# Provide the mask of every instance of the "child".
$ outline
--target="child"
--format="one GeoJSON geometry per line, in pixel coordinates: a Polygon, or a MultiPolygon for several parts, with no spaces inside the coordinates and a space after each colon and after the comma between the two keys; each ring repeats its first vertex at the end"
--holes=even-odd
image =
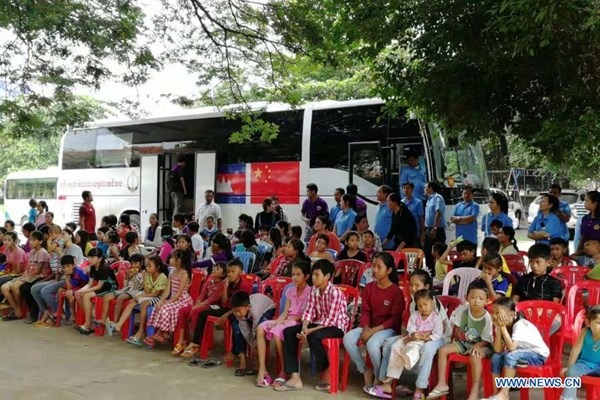
{"type": "Polygon", "coordinates": [[[22,247],[24,251],[28,254],[31,250],[30,239],[31,233],[35,231],[36,229],[34,224],[29,222],[25,224],[24,224],[22,228],[22,233],[25,238],[26,238],[26,242],[22,247]]]}
{"type": "Polygon", "coordinates": [[[304,247],[303,243],[299,240],[295,239],[291,239],[288,243],[284,248],[285,257],[283,257],[277,265],[273,265],[274,268],[271,271],[271,277],[281,277],[279,276],[291,277],[292,270],[292,266],[295,261],[300,258],[306,258],[306,256],[303,252],[304,247]]]}
{"type": "Polygon", "coordinates": [[[572,265],[572,261],[569,256],[569,247],[568,243],[565,239],[558,237],[550,239],[551,258],[549,261],[550,272],[554,267],[559,267],[572,265]]]}
{"type": "MultiPolygon", "coordinates": [[[[58,290],[59,295],[63,292],[69,304],[68,311],[65,315],[65,325],[73,325],[75,322],[75,292],[89,283],[89,277],[88,272],[81,268],[75,266],[75,260],[73,256],[65,255],[61,259],[61,263],[65,277],[65,286],[58,290]]],[[[53,316],[47,311],[47,316],[51,321],[53,316]]],[[[43,320],[40,322],[45,325],[43,320]]],[[[105,306],[107,310],[109,308],[105,306]]]]}
{"type": "Polygon", "coordinates": [[[175,249],[178,250],[182,250],[189,254],[189,255],[191,262],[195,261],[195,255],[191,239],[187,234],[180,234],[177,238],[175,249]]]}
{"type": "Polygon", "coordinates": [[[227,237],[221,233],[216,233],[211,240],[210,257],[198,262],[192,263],[192,268],[206,268],[209,275],[212,271],[212,268],[218,263],[227,263],[234,258],[231,249],[231,243],[227,237]]]}
{"type": "Polygon", "coordinates": [[[123,288],[119,289],[113,293],[106,294],[103,299],[103,311],[101,320],[96,322],[108,326],[111,322],[108,316],[110,307],[109,307],[111,300],[116,299],[116,302],[114,308],[114,321],[119,321],[124,302],[135,298],[138,294],[143,293],[143,275],[144,267],[143,263],[144,259],[142,255],[138,253],[134,253],[129,259],[130,266],[127,272],[123,288]]]}
{"type": "Polygon", "coordinates": [[[257,342],[256,338],[258,326],[266,321],[271,320],[275,313],[276,306],[272,299],[263,294],[254,294],[250,295],[245,292],[237,292],[232,296],[231,303],[233,314],[236,319],[233,324],[233,354],[240,358],[239,368],[235,372],[236,376],[254,375],[257,372],[247,367],[246,348],[248,344],[255,349],[257,342]]]}
{"type": "MultiPolygon", "coordinates": [[[[75,233],[74,241],[82,250],[82,254],[88,254],[89,252],[93,247],[91,243],[90,244],[89,234],[85,231],[80,229],[80,230],[75,233]]],[[[75,230],[70,231],[75,232],[76,228],[75,230]]]]}
{"type": "Polygon", "coordinates": [[[365,385],[363,391],[367,392],[374,384],[375,377],[380,375],[381,355],[381,349],[386,339],[401,334],[402,315],[406,306],[402,291],[398,285],[398,276],[393,257],[389,253],[376,253],[373,260],[372,273],[375,281],[366,286],[362,295],[361,311],[359,326],[345,334],[343,341],[344,347],[363,376],[365,385]],[[372,367],[367,366],[358,346],[359,341],[365,343],[372,367]]]}
{"type": "Polygon", "coordinates": [[[144,289],[143,293],[139,293],[133,298],[129,302],[117,323],[108,323],[106,326],[106,334],[112,336],[115,331],[120,332],[125,322],[130,316],[136,306],[139,305],[140,315],[140,325],[138,330],[134,336],[130,336],[126,341],[131,344],[141,347],[143,343],[141,337],[145,329],[147,313],[147,308],[158,304],[161,299],[162,293],[167,289],[169,272],[167,267],[158,256],[154,255],[147,258],[145,264],[145,270],[143,274],[144,289]]]}
{"type": "Polygon", "coordinates": [[[531,272],[521,277],[513,290],[512,297],[515,302],[530,300],[546,300],[558,303],[562,300],[562,288],[560,282],[548,273],[547,269],[549,264],[550,257],[550,247],[545,244],[534,244],[528,251],[528,255],[530,262],[531,272]]]}
{"type": "Polygon", "coordinates": [[[175,330],[178,322],[179,310],[184,307],[191,306],[193,302],[191,297],[188,292],[189,285],[191,281],[191,255],[189,251],[178,249],[173,252],[170,263],[174,270],[169,277],[169,288],[163,292],[161,300],[156,306],[148,324],[153,327],[158,331],[153,336],[145,338],[144,342],[149,348],[153,348],[156,342],[163,344],[169,341],[170,337],[175,330]]]}
{"type": "Polygon", "coordinates": [[[217,233],[219,229],[215,226],[214,222],[214,217],[212,216],[207,216],[206,219],[206,226],[200,233],[205,242],[209,242],[213,235],[217,233]]]}
{"type": "Polygon", "coordinates": [[[257,329],[257,348],[259,368],[256,383],[257,387],[278,386],[285,383],[285,375],[283,371],[278,371],[278,377],[273,381],[266,368],[266,349],[269,341],[273,340],[279,359],[283,360],[283,331],[288,327],[299,324],[303,312],[306,307],[310,293],[310,288],[307,284],[310,274],[310,265],[302,260],[293,264],[292,271],[292,281],[294,285],[289,287],[283,295],[286,299],[285,305],[282,312],[276,320],[262,322],[257,329]]]}
{"type": "Polygon", "coordinates": [[[500,248],[499,255],[518,255],[517,241],[515,238],[515,231],[512,227],[508,226],[503,226],[500,230],[498,234],[498,240],[500,244],[500,248]]]}
{"type": "Polygon", "coordinates": [[[62,238],[64,242],[64,250],[61,251],[59,247],[55,250],[59,257],[61,257],[64,255],[71,255],[74,257],[76,265],[79,265],[83,262],[84,258],[82,249],[78,245],[74,243],[74,236],[71,230],[65,227],[62,232],[62,238]]]}
{"type": "MultiPolygon", "coordinates": [[[[28,223],[34,224],[36,220],[37,216],[37,201],[34,199],[30,199],[29,202],[30,209],[28,215],[28,223]]],[[[35,224],[34,226],[34,231],[35,229],[35,224]]]]}
{"type": "Polygon", "coordinates": [[[207,310],[210,306],[220,307],[222,294],[224,289],[224,282],[226,265],[223,263],[217,263],[213,268],[211,275],[209,275],[206,281],[203,285],[200,293],[195,303],[191,306],[184,307],[179,310],[179,314],[178,321],[187,321],[180,329],[178,342],[175,346],[172,352],[173,355],[178,355],[185,351],[188,334],[196,326],[198,315],[202,312],[207,310]]]}
{"type": "MultiPolygon", "coordinates": [[[[594,305],[586,311],[586,321],[587,327],[582,330],[571,351],[567,365],[567,367],[562,369],[560,375],[568,377],[580,377],[586,375],[596,375],[600,374],[600,348],[600,305],[594,305]]],[[[565,388],[560,399],[567,400],[577,400],[577,388],[565,388]]]]}
{"type": "MultiPolygon", "coordinates": [[[[493,346],[495,353],[491,359],[493,382],[502,375],[506,378],[512,378],[516,376],[516,367],[521,365],[530,366],[542,366],[545,362],[550,353],[549,349],[536,326],[524,318],[521,314],[516,312],[516,304],[511,298],[506,297],[496,300],[492,306],[492,318],[496,332],[493,346]]],[[[496,387],[493,398],[497,400],[509,400],[509,388],[505,387],[501,388],[496,387]]]]}
{"type": "Polygon", "coordinates": [[[96,248],[100,248],[102,250],[105,257],[108,255],[109,246],[110,244],[108,240],[108,234],[110,230],[110,228],[106,227],[101,227],[97,230],[96,234],[97,236],[97,243],[96,248]]]}
{"type": "MultiPolygon", "coordinates": [[[[490,237],[486,237],[483,241],[481,247],[481,257],[477,260],[476,268],[482,269],[482,262],[483,258],[488,254],[492,253],[497,254],[500,252],[500,241],[496,238],[490,237]]],[[[508,274],[512,274],[504,258],[502,258],[502,272],[508,274]]]]}
{"type": "Polygon", "coordinates": [[[198,261],[203,258],[204,250],[204,242],[198,231],[199,231],[199,224],[193,221],[187,225],[195,257],[193,261],[198,261]]]}
{"type": "MultiPolygon", "coordinates": [[[[200,313],[195,326],[192,339],[182,355],[184,357],[193,357],[198,353],[203,334],[206,321],[209,316],[220,317],[218,325],[222,325],[228,318],[230,321],[234,318],[231,309],[231,299],[234,294],[241,291],[252,294],[252,281],[242,278],[243,270],[243,263],[238,259],[233,259],[227,265],[227,278],[224,283],[224,286],[221,298],[221,307],[211,307],[200,313]]],[[[196,357],[190,364],[197,365],[204,361],[196,357]]],[[[229,354],[225,357],[233,360],[233,355],[229,354]]]]}
{"type": "Polygon", "coordinates": [[[414,294],[414,300],[418,309],[412,312],[408,324],[407,331],[408,335],[396,341],[392,347],[392,355],[387,370],[387,378],[385,382],[391,382],[392,379],[399,379],[404,369],[412,369],[419,361],[421,351],[427,341],[434,341],[443,338],[445,322],[443,318],[435,311],[435,298],[432,292],[427,289],[421,289],[414,294]]]}
{"type": "MultiPolygon", "coordinates": [[[[31,251],[29,254],[29,264],[38,264],[38,268],[40,269],[40,279],[37,281],[37,284],[44,282],[49,282],[53,276],[49,262],[50,258],[46,250],[42,245],[44,240],[43,234],[38,231],[33,231],[30,236],[29,242],[31,246],[31,251]]],[[[21,286],[21,294],[28,306],[30,311],[30,318],[25,323],[33,323],[37,321],[39,312],[39,308],[32,294],[33,287],[36,283],[34,283],[29,288],[21,286]]]]}
{"type": "Polygon", "coordinates": [[[313,285],[307,305],[302,317],[302,324],[289,327],[284,330],[284,370],[290,377],[283,385],[273,388],[277,391],[288,391],[302,389],[302,382],[299,371],[298,354],[298,346],[307,340],[312,354],[314,355],[317,372],[322,376],[322,380],[314,389],[318,391],[326,391],[330,390],[329,373],[329,364],[326,352],[322,344],[322,339],[329,338],[342,338],[348,327],[349,319],[347,312],[347,301],[345,295],[340,289],[333,285],[332,281],[335,271],[334,265],[326,260],[319,260],[312,266],[312,281],[313,285]]]}
{"type": "Polygon", "coordinates": [[[120,260],[120,254],[119,245],[121,240],[118,234],[114,231],[110,231],[107,236],[107,241],[109,246],[108,249],[108,253],[107,260],[112,263],[112,262],[116,262],[120,260]]]}
{"type": "Polygon", "coordinates": [[[167,225],[162,227],[162,243],[159,250],[158,255],[164,263],[166,263],[171,253],[175,247],[175,243],[172,238],[173,236],[173,228],[167,225]]]}
{"type": "Polygon", "coordinates": [[[141,251],[139,247],[139,236],[137,232],[133,231],[130,231],[125,234],[126,247],[124,247],[120,254],[121,258],[126,261],[129,261],[131,256],[135,254],[141,254],[141,251]]]}
{"type": "Polygon", "coordinates": [[[350,259],[357,260],[362,262],[366,262],[367,258],[365,253],[359,250],[359,237],[358,233],[354,231],[351,231],[346,234],[346,247],[339,253],[337,257],[337,261],[345,260],[350,259]]]}
{"type": "Polygon", "coordinates": [[[320,234],[317,239],[315,251],[310,254],[311,261],[314,262],[318,261],[320,259],[325,259],[333,264],[335,261],[331,253],[327,252],[326,250],[329,243],[329,239],[327,235],[324,234],[320,234]]]}
{"type": "Polygon", "coordinates": [[[587,274],[587,278],[593,280],[600,280],[600,241],[593,239],[588,239],[585,243],[583,248],[586,255],[592,259],[595,263],[595,267],[587,274]]]}
{"type": "Polygon", "coordinates": [[[381,245],[380,243],[378,247],[376,244],[376,238],[375,240],[376,235],[370,230],[366,230],[362,235],[361,239],[361,243],[359,246],[366,255],[367,256],[367,260],[369,263],[372,259],[375,253],[382,251],[381,245]]]}
{"type": "Polygon", "coordinates": [[[304,243],[302,240],[302,229],[300,226],[296,225],[290,228],[290,236],[289,240],[295,240],[293,239],[299,240],[303,242],[304,243]]]}
{"type": "Polygon", "coordinates": [[[483,270],[480,278],[483,282],[488,291],[490,300],[493,301],[501,297],[510,296],[510,287],[509,282],[502,274],[502,257],[496,253],[487,253],[482,259],[483,270]]]}
{"type": "Polygon", "coordinates": [[[481,381],[481,373],[482,367],[481,358],[492,356],[492,324],[491,317],[485,308],[488,301],[488,293],[486,288],[476,281],[469,285],[466,296],[467,304],[459,306],[452,315],[450,321],[454,327],[453,342],[442,347],[438,352],[438,383],[427,398],[432,399],[448,395],[449,387],[446,381],[446,369],[448,356],[453,353],[466,354],[470,355],[472,385],[468,400],[478,400],[481,381]]]}
{"type": "Polygon", "coordinates": [[[120,239],[120,248],[126,248],[127,244],[125,237],[128,232],[134,231],[133,227],[130,222],[130,216],[127,214],[122,214],[119,219],[119,225],[116,230],[116,232],[120,239]]]}
{"type": "Polygon", "coordinates": [[[92,249],[88,254],[89,268],[89,282],[76,292],[75,296],[79,306],[84,310],[85,317],[85,321],[83,325],[74,328],[84,335],[90,335],[92,331],[92,318],[93,306],[92,299],[95,297],[101,297],[116,290],[116,277],[113,270],[107,264],[100,249],[92,249]]]}
{"type": "Polygon", "coordinates": [[[464,240],[457,244],[456,243],[456,248],[457,252],[461,255],[460,260],[453,262],[453,269],[461,268],[466,267],[475,267],[477,264],[479,259],[476,255],[477,248],[476,244],[466,240],[464,240]]]}
{"type": "Polygon", "coordinates": [[[21,275],[5,283],[1,287],[1,292],[12,308],[12,312],[1,319],[7,321],[20,319],[24,317],[22,310],[22,299],[20,289],[22,285],[26,284],[30,287],[41,278],[41,266],[36,263],[26,265],[27,257],[24,250],[16,245],[17,237],[16,233],[12,232],[7,232],[4,236],[5,254],[10,270],[13,274],[19,274],[21,275]]]}
{"type": "MultiPolygon", "coordinates": [[[[423,346],[414,395],[414,399],[422,399],[426,390],[429,386],[429,379],[434,359],[439,349],[443,346],[448,343],[452,334],[452,330],[448,321],[446,310],[438,299],[434,297],[435,307],[435,311],[441,318],[444,322],[444,332],[442,338],[428,342],[423,346]]],[[[382,354],[382,361],[379,373],[379,379],[380,385],[373,386],[367,393],[371,395],[384,397],[389,396],[392,390],[390,382],[385,383],[387,376],[388,365],[390,361],[392,352],[392,346],[402,336],[395,336],[386,340],[383,345],[382,354]]],[[[433,286],[431,277],[427,271],[420,269],[416,269],[410,274],[409,281],[409,289],[412,297],[419,291],[425,289],[429,291],[433,286]]],[[[417,311],[417,306],[414,298],[409,307],[410,314],[417,311]]],[[[397,390],[408,395],[413,393],[406,388],[399,386],[397,390]]]]}
{"type": "Polygon", "coordinates": [[[448,271],[448,266],[453,264],[448,258],[450,252],[456,245],[456,241],[452,241],[449,246],[444,243],[440,242],[434,243],[432,250],[432,255],[435,261],[435,275],[433,278],[433,286],[437,288],[443,286],[443,283],[448,271]]]}
{"type": "Polygon", "coordinates": [[[0,227],[0,254],[4,254],[5,247],[3,243],[3,240],[4,236],[7,232],[6,228],[2,227],[0,227]]]}
{"type": "Polygon", "coordinates": [[[491,221],[490,226],[490,232],[491,234],[487,237],[497,238],[501,228],[503,227],[503,222],[497,219],[495,219],[491,221]]]}

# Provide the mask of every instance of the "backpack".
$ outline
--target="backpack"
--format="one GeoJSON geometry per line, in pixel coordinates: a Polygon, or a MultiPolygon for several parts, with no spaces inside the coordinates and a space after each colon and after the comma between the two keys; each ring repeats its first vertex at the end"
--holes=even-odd
{"type": "Polygon", "coordinates": [[[179,171],[175,170],[170,170],[169,173],[167,183],[166,181],[168,191],[173,192],[182,192],[183,190],[180,179],[181,177],[179,171]]]}

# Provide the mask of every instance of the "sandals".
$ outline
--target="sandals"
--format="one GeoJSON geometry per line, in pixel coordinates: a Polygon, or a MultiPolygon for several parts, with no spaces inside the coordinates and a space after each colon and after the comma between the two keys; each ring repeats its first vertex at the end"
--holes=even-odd
{"type": "Polygon", "coordinates": [[[155,339],[153,336],[149,336],[151,337],[146,337],[143,341],[147,348],[152,349],[156,346],[155,339]]]}
{"type": "Polygon", "coordinates": [[[202,366],[202,367],[207,369],[222,365],[223,362],[219,360],[209,360],[205,362],[204,362],[202,366]]]}
{"type": "Polygon", "coordinates": [[[142,347],[143,345],[143,343],[141,339],[140,339],[132,336],[127,339],[126,338],[126,342],[134,345],[138,347],[142,347]]]}
{"type": "Polygon", "coordinates": [[[22,318],[18,317],[13,313],[12,313],[3,317],[2,316],[2,321],[12,321],[21,319],[22,318]]]}
{"type": "Polygon", "coordinates": [[[246,376],[250,376],[257,375],[259,371],[251,369],[246,369],[240,368],[235,371],[235,376],[240,377],[246,376]]]}
{"type": "Polygon", "coordinates": [[[446,396],[449,394],[449,390],[442,390],[436,389],[434,388],[428,395],[426,398],[427,400],[440,398],[441,397],[446,396]]]}
{"type": "Polygon", "coordinates": [[[160,332],[153,336],[154,343],[155,342],[161,344],[166,344],[169,342],[170,336],[169,334],[163,334],[160,332]]]}
{"type": "Polygon", "coordinates": [[[371,396],[381,398],[387,399],[391,399],[391,394],[384,392],[382,387],[378,385],[377,385],[368,389],[368,390],[365,392],[371,396]]]}
{"type": "Polygon", "coordinates": [[[281,376],[277,378],[272,382],[272,386],[274,387],[278,387],[284,385],[286,381],[286,378],[281,376]]]}
{"type": "Polygon", "coordinates": [[[183,352],[182,354],[181,352],[181,356],[185,358],[189,358],[192,357],[198,353],[200,349],[200,346],[196,345],[188,345],[183,352]]]}
{"type": "Polygon", "coordinates": [[[290,385],[286,382],[280,386],[274,387],[274,390],[279,392],[294,391],[298,390],[302,390],[304,388],[301,386],[294,386],[290,385]]]}
{"type": "Polygon", "coordinates": [[[326,392],[330,391],[331,387],[330,383],[322,382],[321,382],[315,386],[314,389],[317,391],[322,392],[326,392]]]}
{"type": "Polygon", "coordinates": [[[185,345],[181,344],[177,343],[179,344],[176,344],[171,353],[171,354],[175,356],[179,355],[185,351],[186,347],[185,345]]]}
{"type": "Polygon", "coordinates": [[[258,381],[255,386],[264,388],[265,387],[269,387],[272,383],[273,381],[269,374],[268,373],[264,375],[263,379],[259,382],[258,381]]]}

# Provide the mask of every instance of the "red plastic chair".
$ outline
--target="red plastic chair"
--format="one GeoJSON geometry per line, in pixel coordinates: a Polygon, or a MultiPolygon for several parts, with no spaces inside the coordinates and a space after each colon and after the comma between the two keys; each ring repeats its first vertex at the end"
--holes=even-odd
{"type": "Polygon", "coordinates": [[[385,251],[392,255],[394,259],[394,263],[399,271],[402,269],[403,273],[401,277],[401,281],[408,282],[409,280],[409,271],[407,267],[408,263],[407,257],[405,253],[394,251],[385,251]]]}
{"type": "Polygon", "coordinates": [[[594,281],[592,280],[584,281],[583,280],[571,286],[566,296],[566,321],[564,333],[565,339],[567,342],[574,343],[577,337],[573,322],[577,313],[581,310],[585,308],[586,304],[584,304],[584,292],[587,292],[587,306],[590,306],[600,304],[600,281],[594,281]]]}
{"type": "Polygon", "coordinates": [[[462,259],[462,255],[457,251],[455,250],[451,250],[449,253],[449,258],[453,263],[456,262],[460,261],[462,259]]]}
{"type": "Polygon", "coordinates": [[[124,269],[127,270],[130,268],[130,263],[127,261],[114,261],[110,266],[113,271],[120,271],[124,269]]]}
{"type": "Polygon", "coordinates": [[[437,298],[445,309],[448,317],[449,318],[456,309],[457,308],[462,304],[461,300],[456,297],[444,295],[439,295],[441,296],[436,296],[437,298]]]}
{"type": "MultiPolygon", "coordinates": [[[[338,392],[339,376],[339,359],[340,347],[342,347],[343,339],[341,338],[328,338],[321,341],[328,354],[330,381],[330,394],[334,394],[338,392]]],[[[336,285],[344,294],[348,302],[352,301],[354,303],[353,312],[350,317],[347,330],[351,328],[358,307],[359,293],[357,288],[347,285],[336,285]]]]}
{"type": "Polygon", "coordinates": [[[273,277],[269,278],[261,283],[259,289],[259,293],[266,294],[268,288],[271,288],[271,297],[273,301],[277,306],[274,318],[277,318],[279,315],[279,304],[280,304],[284,289],[291,283],[292,283],[292,279],[288,277],[273,277]]]}
{"type": "Polygon", "coordinates": [[[512,274],[519,278],[527,273],[527,269],[523,259],[520,255],[504,255],[503,257],[505,260],[511,273],[512,274]]]}
{"type": "Polygon", "coordinates": [[[568,291],[571,286],[578,282],[584,280],[587,275],[590,271],[589,267],[579,266],[565,266],[563,267],[556,267],[551,270],[550,275],[555,277],[561,281],[565,295],[568,291]]]}
{"type": "Polygon", "coordinates": [[[336,271],[341,271],[341,284],[356,287],[358,287],[359,281],[359,275],[361,270],[364,271],[366,264],[363,262],[356,260],[349,259],[347,260],[336,261],[334,265],[335,265],[336,271]]]}
{"type": "Polygon", "coordinates": [[[404,301],[404,305],[405,305],[402,316],[402,327],[405,328],[407,327],[408,321],[410,317],[410,306],[412,302],[412,296],[410,291],[410,287],[409,285],[405,285],[401,287],[403,293],[404,301]]]}
{"type": "Polygon", "coordinates": [[[207,271],[204,269],[196,268],[192,270],[192,277],[190,285],[188,291],[194,302],[199,297],[203,284],[206,279],[207,275],[207,271]]]}
{"type": "MultiPolygon", "coordinates": [[[[516,311],[522,313],[526,319],[536,326],[545,342],[548,346],[550,350],[550,355],[543,366],[538,366],[518,367],[517,372],[518,376],[531,377],[555,377],[559,375],[561,369],[564,338],[564,333],[567,323],[565,307],[557,303],[546,301],[523,301],[516,304],[516,311]],[[561,323],[561,327],[554,335],[550,336],[551,326],[556,317],[560,317],[561,323]]],[[[559,399],[560,390],[546,386],[544,390],[544,398],[548,400],[559,399]]],[[[520,398],[524,400],[529,400],[529,388],[520,388],[520,398]]]]}

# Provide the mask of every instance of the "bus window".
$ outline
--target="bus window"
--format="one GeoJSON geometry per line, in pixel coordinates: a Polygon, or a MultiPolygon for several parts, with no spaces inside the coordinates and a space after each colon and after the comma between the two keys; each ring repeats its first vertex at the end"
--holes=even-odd
{"type": "Polygon", "coordinates": [[[56,194],[57,178],[26,178],[22,179],[11,179],[7,180],[6,189],[6,199],[56,199],[56,194]]]}
{"type": "Polygon", "coordinates": [[[66,134],[64,140],[62,156],[62,169],[86,169],[95,167],[96,155],[96,140],[97,130],[93,129],[88,129],[90,130],[71,131],[66,134]]]}
{"type": "Polygon", "coordinates": [[[349,167],[349,171],[352,171],[351,182],[357,184],[355,177],[359,177],[377,186],[381,185],[385,182],[384,177],[384,171],[381,159],[381,147],[379,142],[370,142],[360,143],[349,143],[349,150],[351,157],[351,161],[349,167]]]}
{"type": "Polygon", "coordinates": [[[102,129],[97,132],[96,138],[95,159],[95,168],[111,168],[139,166],[139,155],[134,161],[132,158],[132,143],[133,133],[120,133],[116,136],[110,129],[102,129]]]}

